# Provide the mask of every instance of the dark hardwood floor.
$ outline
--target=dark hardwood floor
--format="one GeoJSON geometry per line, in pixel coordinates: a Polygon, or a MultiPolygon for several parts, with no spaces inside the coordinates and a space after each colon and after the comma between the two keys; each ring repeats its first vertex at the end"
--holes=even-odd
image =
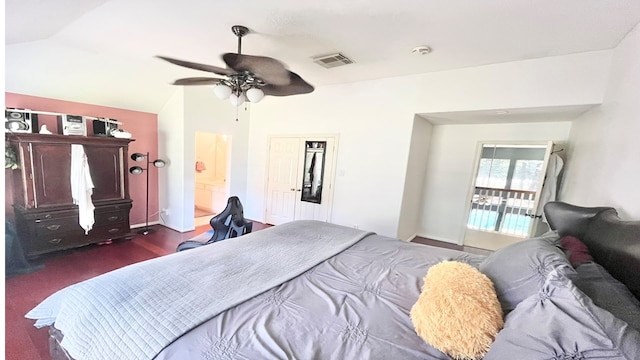
{"type": "MultiPolygon", "coordinates": [[[[50,359],[48,348],[48,328],[37,329],[33,326],[34,320],[23,318],[25,314],[48,296],[65,287],[124,266],[175,252],[178,243],[210,230],[209,224],[197,227],[194,231],[181,233],[159,225],[150,227],[156,232],[146,235],[138,235],[130,240],[118,240],[108,245],[93,245],[43,256],[31,262],[44,265],[43,269],[32,273],[15,276],[5,280],[5,358],[11,360],[41,360],[50,359]]],[[[414,242],[462,250],[458,245],[420,238],[416,238],[414,242]]],[[[271,226],[254,221],[253,228],[254,232],[271,226]]]]}
{"type": "MultiPolygon", "coordinates": [[[[5,280],[5,358],[9,360],[41,360],[50,359],[48,348],[48,332],[47,328],[37,329],[33,326],[34,320],[23,318],[25,314],[48,296],[65,287],[127,265],[173,253],[179,243],[211,229],[209,224],[197,227],[194,231],[181,233],[159,225],[150,227],[157,231],[147,235],[138,235],[130,240],[117,240],[108,245],[92,245],[76,249],[58,252],[35,259],[30,263],[44,265],[43,269],[32,273],[15,276],[5,280]]],[[[253,232],[270,226],[254,221],[253,232]]]]}
{"type": "Polygon", "coordinates": [[[421,237],[417,237],[412,240],[412,242],[439,247],[463,251],[475,254],[487,256],[494,252],[490,250],[483,249],[467,246],[463,246],[447,242],[439,241],[421,237]]]}

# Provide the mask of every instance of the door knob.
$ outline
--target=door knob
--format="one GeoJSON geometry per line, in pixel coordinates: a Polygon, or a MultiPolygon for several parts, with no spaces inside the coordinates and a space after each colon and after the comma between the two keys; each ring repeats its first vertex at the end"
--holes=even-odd
{"type": "Polygon", "coordinates": [[[294,191],[295,191],[295,188],[292,188],[289,190],[294,191]]]}

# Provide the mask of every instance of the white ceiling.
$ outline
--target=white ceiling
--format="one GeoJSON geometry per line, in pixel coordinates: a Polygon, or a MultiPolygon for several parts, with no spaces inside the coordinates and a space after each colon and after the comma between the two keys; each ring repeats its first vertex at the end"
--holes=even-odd
{"type": "Polygon", "coordinates": [[[476,66],[487,64],[614,48],[640,20],[640,0],[448,0],[306,0],[216,0],[6,0],[5,78],[7,91],[158,113],[173,92],[174,87],[168,84],[176,78],[208,75],[199,71],[182,68],[156,59],[153,55],[163,55],[224,67],[220,54],[237,50],[236,39],[229,28],[236,24],[248,26],[252,32],[243,39],[243,53],[277,58],[316,87],[324,85],[476,66]],[[312,62],[311,57],[339,52],[354,60],[354,64],[326,70],[312,62]],[[426,44],[434,49],[429,55],[412,55],[411,49],[426,44]]]}

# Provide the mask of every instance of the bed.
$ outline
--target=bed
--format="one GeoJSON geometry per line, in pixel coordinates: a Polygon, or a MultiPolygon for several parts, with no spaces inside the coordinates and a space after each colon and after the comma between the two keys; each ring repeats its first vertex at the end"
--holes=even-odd
{"type": "MultiPolygon", "coordinates": [[[[526,358],[531,359],[569,359],[592,358],[637,359],[640,351],[640,222],[621,221],[612,207],[585,208],[555,201],[544,206],[551,231],[538,238],[524,240],[485,257],[464,252],[412,243],[359,230],[315,221],[295,221],[203,247],[131,265],[71,286],[53,294],[25,316],[36,320],[36,326],[49,328],[52,359],[441,359],[462,358],[441,345],[426,342],[414,319],[414,310],[429,293],[426,281],[436,267],[445,263],[461,264],[491,280],[493,295],[503,316],[488,348],[475,358],[498,359],[526,358]]],[[[461,318],[461,324],[451,322],[443,331],[462,337],[475,327],[456,313],[476,298],[470,293],[451,313],[440,316],[461,318]]],[[[454,286],[469,280],[459,278],[454,286]]]]}

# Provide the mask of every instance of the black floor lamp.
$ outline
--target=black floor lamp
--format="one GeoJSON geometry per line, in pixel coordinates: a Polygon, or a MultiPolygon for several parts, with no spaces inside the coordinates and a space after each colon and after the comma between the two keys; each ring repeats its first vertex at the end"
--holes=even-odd
{"type": "Polygon", "coordinates": [[[141,161],[146,160],[147,164],[147,168],[143,168],[139,166],[134,166],[129,169],[129,173],[136,175],[142,174],[146,170],[146,220],[145,227],[137,232],[140,234],[146,235],[154,232],[155,231],[149,228],[149,165],[152,164],[157,168],[163,168],[166,164],[164,160],[158,159],[153,161],[149,161],[149,151],[145,154],[139,153],[135,153],[131,155],[131,159],[135,161],[141,161]]]}

